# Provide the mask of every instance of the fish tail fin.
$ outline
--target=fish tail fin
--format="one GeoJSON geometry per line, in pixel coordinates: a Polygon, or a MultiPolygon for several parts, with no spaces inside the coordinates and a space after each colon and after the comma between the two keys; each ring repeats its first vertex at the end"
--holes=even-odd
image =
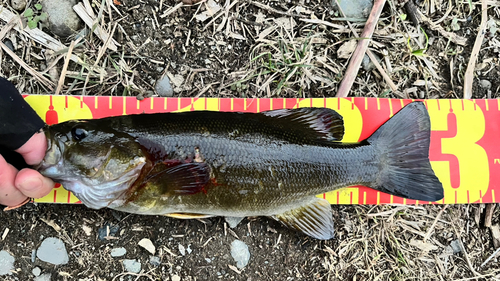
{"type": "Polygon", "coordinates": [[[444,196],[444,192],[442,184],[436,176],[431,166],[429,159],[430,133],[430,119],[424,104],[420,102],[413,102],[406,106],[385,123],[371,136],[366,140],[373,145],[378,156],[381,169],[374,182],[371,183],[371,187],[381,191],[394,195],[415,200],[434,201],[441,200],[444,196]]]}

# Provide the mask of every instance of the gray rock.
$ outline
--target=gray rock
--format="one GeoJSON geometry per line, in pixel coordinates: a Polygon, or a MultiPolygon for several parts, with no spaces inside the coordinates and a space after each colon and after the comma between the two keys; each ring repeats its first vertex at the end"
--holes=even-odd
{"type": "Polygon", "coordinates": [[[31,259],[32,263],[35,263],[36,259],[36,251],[37,250],[33,249],[31,255],[31,259]]]}
{"type": "Polygon", "coordinates": [[[245,218],[243,217],[225,217],[225,220],[228,224],[230,228],[234,228],[245,218]]]}
{"type": "Polygon", "coordinates": [[[181,281],[181,277],[177,275],[172,275],[171,278],[172,281],[181,281]]]}
{"type": "Polygon", "coordinates": [[[22,11],[26,8],[27,2],[26,0],[11,0],[11,4],[12,8],[18,11],[22,11]]]}
{"type": "Polygon", "coordinates": [[[47,273],[43,274],[39,276],[34,278],[34,281],[51,281],[51,275],[50,273],[47,273]]]}
{"type": "Polygon", "coordinates": [[[149,262],[151,265],[155,266],[159,266],[161,265],[161,261],[160,257],[156,256],[151,256],[149,262]]]}
{"type": "Polygon", "coordinates": [[[141,269],[141,265],[142,266],[140,262],[136,260],[127,259],[122,261],[126,271],[134,273],[140,273],[141,269]]]}
{"type": "Polygon", "coordinates": [[[248,263],[250,258],[250,253],[248,249],[248,246],[243,242],[239,240],[234,240],[231,244],[231,255],[236,262],[237,263],[237,267],[240,269],[244,268],[248,263]]]}
{"type": "Polygon", "coordinates": [[[332,0],[332,5],[336,7],[340,6],[346,17],[350,18],[359,19],[363,19],[367,18],[372,8],[373,4],[373,0],[332,0]]]}
{"type": "Polygon", "coordinates": [[[44,240],[40,246],[37,251],[37,256],[40,260],[56,265],[67,264],[69,260],[68,254],[63,241],[57,238],[53,237],[49,237],[44,240]]]}
{"type": "Polygon", "coordinates": [[[12,51],[15,51],[15,49],[13,44],[11,40],[9,39],[5,39],[3,43],[12,51]]]}
{"type": "MultiPolygon", "coordinates": [[[[365,71],[370,71],[376,68],[375,64],[372,62],[369,56],[365,54],[362,61],[362,66],[365,71]]],[[[374,52],[374,55],[376,59],[379,63],[381,62],[381,58],[376,54],[374,52]]]]}
{"type": "Polygon", "coordinates": [[[454,254],[462,252],[462,248],[459,240],[455,240],[451,241],[451,242],[449,246],[453,251],[454,254]]]}
{"type": "Polygon", "coordinates": [[[172,86],[171,86],[169,77],[167,75],[163,75],[162,77],[158,79],[155,85],[155,89],[159,96],[162,97],[172,97],[174,92],[172,86]]]}
{"type": "Polygon", "coordinates": [[[40,276],[41,272],[41,269],[38,267],[34,267],[32,271],[33,275],[37,277],[40,276]]]}
{"type": "Polygon", "coordinates": [[[126,253],[126,249],[122,247],[118,248],[113,248],[110,253],[112,257],[120,257],[125,255],[126,253]]]}
{"type": "Polygon", "coordinates": [[[75,0],[43,0],[41,3],[43,7],[43,11],[47,13],[48,17],[49,29],[55,34],[62,37],[66,37],[76,33],[80,27],[80,19],[78,15],[74,12],[72,7],[78,2],[75,0]]]}
{"type": "Polygon", "coordinates": [[[10,275],[13,273],[10,271],[14,269],[14,266],[15,258],[6,251],[2,250],[1,252],[0,250],[0,276],[5,275],[10,275]]]}
{"type": "Polygon", "coordinates": [[[486,80],[480,80],[480,86],[485,89],[487,89],[487,90],[491,88],[492,85],[490,81],[486,80]]]}

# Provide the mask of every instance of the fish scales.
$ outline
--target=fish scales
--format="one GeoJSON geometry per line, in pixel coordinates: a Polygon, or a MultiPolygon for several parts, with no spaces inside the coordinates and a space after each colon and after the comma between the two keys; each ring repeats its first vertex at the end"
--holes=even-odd
{"type": "Polygon", "coordinates": [[[198,112],[132,115],[90,120],[71,121],[44,128],[49,145],[44,161],[36,168],[43,174],[61,183],[86,205],[96,209],[106,207],[131,213],[180,217],[233,216],[269,216],[292,228],[319,239],[333,238],[333,222],[329,202],[314,195],[351,185],[363,185],[398,196],[417,200],[436,201],[443,197],[442,185],[434,174],[428,158],[430,138],[430,121],[424,105],[416,101],[402,109],[367,139],[357,143],[346,144],[341,142],[344,133],[343,118],[333,110],[321,108],[284,109],[255,114],[227,112],[198,112]]]}

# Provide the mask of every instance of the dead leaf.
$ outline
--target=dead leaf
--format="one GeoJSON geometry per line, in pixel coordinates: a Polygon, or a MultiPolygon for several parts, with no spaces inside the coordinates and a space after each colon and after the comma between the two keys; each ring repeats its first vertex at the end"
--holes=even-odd
{"type": "Polygon", "coordinates": [[[339,58],[348,59],[356,48],[357,44],[356,40],[351,40],[347,42],[346,42],[340,46],[340,47],[337,52],[338,59],[339,58]]]}
{"type": "Polygon", "coordinates": [[[410,241],[410,245],[411,245],[422,250],[423,251],[427,252],[437,250],[438,248],[438,247],[432,244],[424,242],[420,240],[413,239],[410,241]]]}

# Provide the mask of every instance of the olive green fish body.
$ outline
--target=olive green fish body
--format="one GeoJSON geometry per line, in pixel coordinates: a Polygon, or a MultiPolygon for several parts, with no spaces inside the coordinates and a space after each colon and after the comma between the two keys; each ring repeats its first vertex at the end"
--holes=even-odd
{"type": "Polygon", "coordinates": [[[256,114],[245,113],[199,112],[133,115],[64,123],[49,127],[46,131],[50,146],[45,159],[39,168],[42,173],[60,182],[86,205],[93,208],[107,207],[137,214],[195,214],[213,216],[270,216],[293,228],[320,239],[333,238],[333,224],[329,202],[314,195],[351,185],[363,185],[406,198],[433,201],[441,199],[443,195],[442,186],[432,170],[428,158],[430,124],[425,105],[413,102],[379,128],[370,138],[359,143],[345,144],[340,142],[344,132],[342,117],[332,110],[312,108],[272,111],[256,114]]]}

